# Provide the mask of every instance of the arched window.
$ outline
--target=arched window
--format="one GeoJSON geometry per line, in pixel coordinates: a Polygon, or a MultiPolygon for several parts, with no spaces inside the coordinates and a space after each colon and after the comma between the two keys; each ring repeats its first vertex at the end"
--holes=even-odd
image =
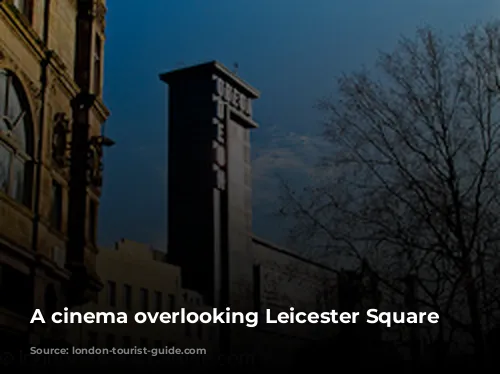
{"type": "Polygon", "coordinates": [[[4,70],[0,70],[0,190],[19,202],[29,206],[31,198],[31,174],[28,170],[31,163],[32,151],[32,128],[31,115],[25,93],[19,81],[11,72],[4,70]]]}

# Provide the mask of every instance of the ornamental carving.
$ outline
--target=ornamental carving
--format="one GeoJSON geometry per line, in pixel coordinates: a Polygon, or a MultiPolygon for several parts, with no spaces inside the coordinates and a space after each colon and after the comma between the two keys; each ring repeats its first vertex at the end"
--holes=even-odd
{"type": "Polygon", "coordinates": [[[26,84],[33,98],[37,98],[37,100],[40,96],[40,90],[37,84],[22,70],[20,70],[20,73],[23,80],[26,84]]]}
{"type": "MultiPolygon", "coordinates": [[[[89,184],[97,188],[102,186],[102,182],[103,166],[101,161],[103,153],[103,148],[102,144],[98,141],[91,141],[89,147],[88,153],[87,174],[87,180],[89,184]]],[[[96,137],[92,139],[97,139],[96,137]]]]}
{"type": "Polygon", "coordinates": [[[67,155],[68,147],[68,141],[67,139],[69,131],[69,121],[67,118],[65,113],[57,113],[54,118],[53,128],[52,143],[52,159],[56,166],[60,168],[65,168],[68,164],[68,159],[67,155]]]}

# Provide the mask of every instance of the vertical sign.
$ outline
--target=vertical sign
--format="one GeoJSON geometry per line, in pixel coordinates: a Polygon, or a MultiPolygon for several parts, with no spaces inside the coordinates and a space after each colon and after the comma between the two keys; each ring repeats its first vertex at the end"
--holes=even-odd
{"type": "Polygon", "coordinates": [[[227,130],[225,126],[227,122],[226,114],[226,107],[232,108],[230,110],[237,112],[247,118],[251,118],[252,114],[252,100],[246,96],[221,78],[216,75],[211,76],[215,86],[215,93],[212,97],[216,107],[216,115],[213,122],[215,133],[213,143],[214,161],[215,187],[220,191],[225,191],[227,182],[226,173],[226,132],[227,130]]]}
{"type": "Polygon", "coordinates": [[[213,167],[214,173],[215,187],[220,191],[225,191],[227,182],[226,173],[226,139],[225,116],[225,104],[223,100],[224,94],[224,82],[214,74],[213,79],[216,84],[215,95],[212,97],[216,107],[216,115],[213,119],[213,123],[215,135],[213,141],[213,158],[214,162],[213,167]]]}

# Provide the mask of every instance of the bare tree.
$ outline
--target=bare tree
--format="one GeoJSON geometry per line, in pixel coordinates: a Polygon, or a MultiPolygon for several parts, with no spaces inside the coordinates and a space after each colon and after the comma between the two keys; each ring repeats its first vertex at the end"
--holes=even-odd
{"type": "Polygon", "coordinates": [[[470,337],[478,357],[485,357],[484,333],[488,323],[494,322],[492,311],[498,296],[494,275],[499,259],[495,238],[500,218],[499,148],[500,70],[500,28],[498,23],[473,28],[457,38],[445,40],[430,30],[419,30],[415,39],[402,39],[393,52],[381,54],[375,73],[364,71],[342,76],[335,98],[322,101],[320,107],[328,115],[323,136],[331,143],[331,151],[320,165],[325,177],[299,195],[284,182],[283,214],[294,217],[296,224],[292,232],[293,239],[333,256],[338,267],[359,266],[363,262],[391,295],[405,296],[408,292],[408,278],[414,282],[413,300],[416,305],[439,313],[444,326],[433,335],[433,339],[451,342],[456,331],[470,337]]]}

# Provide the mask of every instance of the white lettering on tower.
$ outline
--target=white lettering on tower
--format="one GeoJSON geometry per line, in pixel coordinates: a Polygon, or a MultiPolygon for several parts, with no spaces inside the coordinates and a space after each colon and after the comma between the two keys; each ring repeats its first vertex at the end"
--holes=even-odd
{"type": "Polygon", "coordinates": [[[216,188],[220,190],[220,191],[224,191],[226,188],[226,176],[224,170],[221,169],[218,165],[214,164],[213,169],[215,173],[215,182],[216,188]]]}
{"type": "Polygon", "coordinates": [[[222,168],[226,166],[226,161],[225,148],[219,145],[218,142],[214,141],[213,144],[214,154],[214,158],[217,165],[222,168]]]}
{"type": "Polygon", "coordinates": [[[218,120],[219,119],[215,119],[214,118],[213,123],[215,127],[215,132],[216,134],[215,139],[219,144],[223,145],[225,142],[225,128],[224,123],[218,120]]]}
{"type": "MultiPolygon", "coordinates": [[[[233,87],[230,83],[226,82],[221,78],[216,75],[213,75],[213,79],[215,83],[215,93],[214,100],[219,100],[227,102],[232,108],[243,114],[248,117],[252,115],[252,109],[251,100],[246,96],[233,87]]],[[[218,108],[218,114],[220,113],[218,108]]],[[[221,117],[218,115],[219,118],[223,118],[221,117]]]]}
{"type": "Polygon", "coordinates": [[[225,108],[224,102],[218,99],[215,99],[217,108],[217,118],[220,120],[224,120],[225,108]]]}
{"type": "Polygon", "coordinates": [[[226,164],[225,131],[226,133],[225,124],[225,109],[227,104],[224,102],[223,98],[226,94],[227,88],[224,81],[218,78],[214,74],[213,78],[216,83],[215,89],[216,95],[213,96],[213,101],[215,105],[216,114],[211,123],[214,127],[213,154],[214,187],[223,192],[226,188],[226,164]]]}

